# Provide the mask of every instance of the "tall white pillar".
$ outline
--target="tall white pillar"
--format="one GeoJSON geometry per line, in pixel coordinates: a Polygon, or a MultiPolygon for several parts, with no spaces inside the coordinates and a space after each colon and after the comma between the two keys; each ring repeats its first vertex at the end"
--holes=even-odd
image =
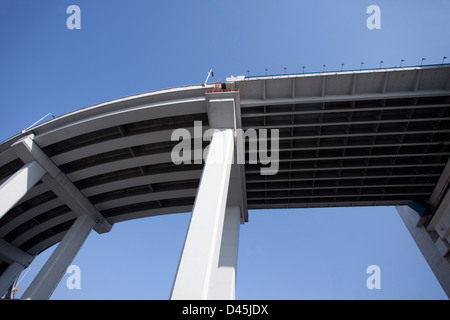
{"type": "Polygon", "coordinates": [[[0,187],[0,219],[26,194],[28,190],[32,188],[44,175],[46,172],[35,160],[25,165],[19,170],[4,182],[0,187]]]}
{"type": "Polygon", "coordinates": [[[219,300],[235,300],[236,284],[236,276],[240,227],[241,215],[239,206],[227,206],[225,214],[225,219],[223,228],[222,241],[220,251],[220,255],[214,289],[211,298],[219,300]]]}
{"type": "Polygon", "coordinates": [[[231,166],[234,153],[234,134],[232,129],[215,130],[209,147],[209,151],[203,171],[194,205],[187,235],[185,241],[170,299],[211,299],[216,278],[220,251],[230,176],[231,166]]]}
{"type": "Polygon", "coordinates": [[[446,294],[450,299],[450,255],[448,250],[446,251],[442,250],[441,243],[449,242],[447,240],[440,238],[439,234],[433,228],[429,230],[420,223],[420,218],[419,214],[408,206],[396,206],[397,211],[411,235],[430,267],[446,294]]]}
{"type": "Polygon", "coordinates": [[[23,294],[21,299],[29,299],[44,300],[49,299],[54,290],[63,276],[87,237],[95,225],[95,221],[89,216],[87,214],[79,216],[67,232],[55,250],[29,286],[23,294]]]}

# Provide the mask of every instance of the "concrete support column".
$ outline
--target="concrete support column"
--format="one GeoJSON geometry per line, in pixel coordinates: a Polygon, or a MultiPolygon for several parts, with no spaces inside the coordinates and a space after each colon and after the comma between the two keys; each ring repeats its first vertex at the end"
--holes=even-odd
{"type": "Polygon", "coordinates": [[[34,135],[29,135],[15,142],[11,147],[24,163],[31,163],[36,162],[48,173],[42,176],[42,181],[75,213],[80,216],[87,214],[93,218],[96,222],[94,229],[99,233],[109,232],[113,225],[104,217],[100,213],[96,208],[82,193],[34,141],[34,135]]]}
{"type": "Polygon", "coordinates": [[[21,299],[29,299],[44,300],[49,299],[54,290],[63,276],[87,237],[95,225],[95,221],[88,215],[84,215],[78,217],[73,224],[50,257],[21,297],[21,299]]]}
{"type": "Polygon", "coordinates": [[[213,135],[194,205],[189,227],[171,294],[171,299],[211,299],[216,278],[222,239],[222,234],[228,191],[234,148],[234,135],[232,129],[216,130],[213,135]]]}
{"type": "Polygon", "coordinates": [[[25,165],[13,175],[3,183],[0,187],[0,219],[26,194],[28,190],[32,188],[44,175],[46,172],[35,160],[25,165]]]}
{"type": "Polygon", "coordinates": [[[220,251],[220,255],[216,277],[215,287],[213,292],[212,299],[223,300],[235,300],[236,284],[236,276],[240,225],[240,217],[241,215],[239,206],[228,206],[226,209],[222,237],[222,241],[220,251]]]}
{"type": "Polygon", "coordinates": [[[446,294],[450,299],[450,256],[448,252],[444,252],[441,248],[443,240],[439,236],[437,232],[433,230],[428,230],[419,223],[420,218],[419,214],[408,206],[397,206],[396,208],[401,218],[430,267],[446,294]]]}

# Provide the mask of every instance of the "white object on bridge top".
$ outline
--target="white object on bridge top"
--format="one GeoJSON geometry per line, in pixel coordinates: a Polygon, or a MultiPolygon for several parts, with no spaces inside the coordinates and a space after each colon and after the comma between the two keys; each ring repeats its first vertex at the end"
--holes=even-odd
{"type": "Polygon", "coordinates": [[[226,82],[232,82],[245,80],[245,76],[241,75],[241,76],[234,77],[236,76],[231,75],[231,77],[226,78],[226,82]]]}

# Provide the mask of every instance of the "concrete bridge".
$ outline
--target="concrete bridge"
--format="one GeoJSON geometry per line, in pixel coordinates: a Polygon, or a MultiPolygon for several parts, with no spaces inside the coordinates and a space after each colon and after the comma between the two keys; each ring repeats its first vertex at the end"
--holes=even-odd
{"type": "Polygon", "coordinates": [[[26,299],[48,299],[92,229],[99,233],[111,232],[115,223],[144,217],[185,212],[193,212],[171,295],[171,299],[235,299],[235,277],[240,224],[248,223],[248,209],[368,206],[395,206],[444,290],[450,297],[450,187],[450,65],[256,77],[231,77],[223,84],[194,85],[150,92],[114,100],[78,110],[33,127],[0,144],[0,293],[6,292],[18,276],[40,252],[57,243],[56,249],[22,296],[26,299]],[[180,141],[172,135],[178,128],[189,134],[192,159],[177,164],[173,162],[174,148],[180,148],[180,141]],[[251,132],[268,132],[256,138],[267,149],[261,154],[261,144],[251,144],[251,132]]]}

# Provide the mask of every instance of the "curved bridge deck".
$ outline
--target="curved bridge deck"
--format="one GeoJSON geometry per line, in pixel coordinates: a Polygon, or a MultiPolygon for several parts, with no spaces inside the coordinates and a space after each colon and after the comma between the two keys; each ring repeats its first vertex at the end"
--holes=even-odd
{"type": "MultiPolygon", "coordinates": [[[[248,208],[303,208],[307,207],[401,205],[420,200],[437,199],[441,190],[437,186],[450,157],[450,66],[438,66],[285,76],[227,79],[226,88],[240,90],[240,124],[243,129],[279,129],[279,169],[275,175],[260,175],[261,164],[248,164],[248,141],[246,146],[245,183],[248,208]]],[[[111,227],[116,222],[157,215],[192,211],[204,164],[197,163],[176,165],[171,161],[171,151],[178,141],[171,141],[171,134],[176,129],[183,128],[194,134],[194,121],[201,121],[203,131],[210,127],[205,94],[214,85],[195,85],[151,92],[114,100],[82,109],[41,124],[0,144],[0,183],[4,183],[26,164],[13,145],[31,134],[36,147],[40,149],[111,227]]],[[[33,257],[61,240],[77,217],[70,204],[59,196],[45,183],[40,181],[0,219],[0,236],[2,245],[15,247],[33,257]]],[[[10,261],[6,258],[0,261],[0,275],[8,266],[10,261]]],[[[202,141],[200,145],[204,148],[209,142],[202,141]]]]}

